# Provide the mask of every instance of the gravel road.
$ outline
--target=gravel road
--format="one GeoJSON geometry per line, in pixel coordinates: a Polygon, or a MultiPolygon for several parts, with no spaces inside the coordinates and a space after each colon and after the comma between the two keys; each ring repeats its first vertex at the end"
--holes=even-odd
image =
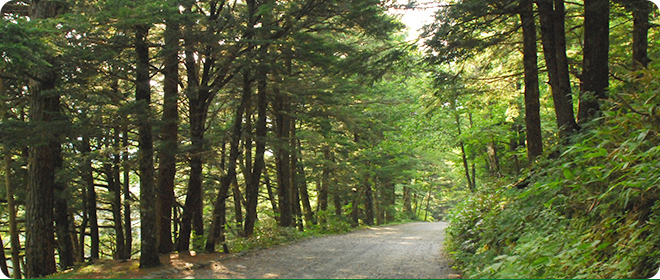
{"type": "Polygon", "coordinates": [[[313,238],[291,244],[258,251],[242,256],[215,262],[206,269],[198,269],[182,278],[363,278],[412,278],[416,279],[439,278],[458,278],[458,274],[452,270],[442,250],[442,246],[446,224],[441,222],[429,223],[418,222],[391,226],[374,227],[360,230],[347,234],[313,238]]]}

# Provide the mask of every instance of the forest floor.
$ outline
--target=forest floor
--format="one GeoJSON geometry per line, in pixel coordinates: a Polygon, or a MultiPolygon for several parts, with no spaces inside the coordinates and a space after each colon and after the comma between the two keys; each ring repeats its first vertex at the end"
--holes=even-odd
{"type": "Polygon", "coordinates": [[[86,272],[84,268],[80,269],[73,275],[65,273],[59,275],[68,278],[132,278],[205,279],[282,278],[412,278],[416,279],[441,278],[460,278],[459,274],[452,269],[448,259],[442,249],[446,224],[441,222],[431,223],[416,222],[391,226],[372,227],[345,234],[311,238],[284,245],[237,254],[204,254],[180,255],[175,253],[163,256],[161,260],[164,265],[157,268],[139,270],[137,260],[125,261],[101,261],[94,265],[95,269],[86,272]]]}

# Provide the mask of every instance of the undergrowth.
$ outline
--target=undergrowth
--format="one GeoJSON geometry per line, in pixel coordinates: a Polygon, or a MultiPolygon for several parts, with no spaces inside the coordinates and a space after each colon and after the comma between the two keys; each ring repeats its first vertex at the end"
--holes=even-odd
{"type": "Polygon", "coordinates": [[[352,230],[350,225],[347,221],[340,219],[336,219],[334,216],[330,216],[327,224],[323,226],[316,225],[312,225],[306,228],[305,231],[300,231],[294,227],[277,227],[275,219],[267,219],[258,222],[255,231],[251,237],[247,238],[230,238],[227,243],[229,249],[232,253],[241,252],[253,249],[266,248],[290,242],[308,237],[342,233],[352,230]]]}
{"type": "Polygon", "coordinates": [[[569,145],[558,147],[560,156],[541,160],[533,169],[528,187],[519,191],[503,180],[484,185],[454,210],[450,217],[450,226],[447,231],[448,249],[466,278],[648,278],[657,273],[660,263],[660,139],[659,131],[660,123],[660,79],[650,71],[638,77],[634,85],[629,84],[612,90],[612,98],[604,105],[603,116],[593,121],[576,134],[569,145]]]}

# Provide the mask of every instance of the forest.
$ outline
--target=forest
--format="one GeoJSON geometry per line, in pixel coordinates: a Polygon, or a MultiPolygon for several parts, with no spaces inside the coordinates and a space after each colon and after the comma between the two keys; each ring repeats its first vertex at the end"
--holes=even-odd
{"type": "Polygon", "coordinates": [[[140,269],[161,266],[160,256],[176,252],[235,252],[312,235],[342,233],[354,228],[412,221],[447,221],[446,252],[464,278],[648,278],[660,269],[660,20],[658,7],[646,0],[463,0],[431,1],[356,0],[17,0],[3,5],[0,29],[0,145],[2,160],[0,198],[0,269],[14,279],[44,277],[103,260],[139,260],[140,269]],[[435,10],[434,19],[412,40],[396,11],[435,10]]]}

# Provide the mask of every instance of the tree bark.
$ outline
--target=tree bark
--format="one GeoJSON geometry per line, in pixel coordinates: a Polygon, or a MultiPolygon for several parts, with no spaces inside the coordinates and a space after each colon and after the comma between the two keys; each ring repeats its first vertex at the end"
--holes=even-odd
{"type": "Polygon", "coordinates": [[[358,189],[352,189],[351,197],[352,195],[351,204],[351,210],[350,214],[351,224],[352,227],[357,227],[359,224],[359,202],[362,197],[362,193],[358,191],[356,190],[358,189]]]}
{"type": "MultiPolygon", "coordinates": [[[[264,172],[264,180],[266,187],[268,198],[271,204],[271,207],[274,213],[279,213],[279,210],[276,196],[275,196],[268,172],[266,169],[264,172]]],[[[276,215],[275,220],[276,220],[280,219],[276,215]]]]}
{"type": "MultiPolygon", "coordinates": [[[[470,175],[468,162],[464,143],[462,140],[459,143],[461,149],[461,153],[464,170],[466,178],[468,184],[468,188],[471,192],[475,192],[475,187],[473,184],[473,180],[472,180],[470,175]]],[[[456,126],[457,124],[458,137],[460,138],[462,134],[460,119],[460,116],[457,112],[455,115],[456,126]]]]}
{"type": "Polygon", "coordinates": [[[187,252],[190,248],[190,235],[194,228],[196,235],[203,235],[203,226],[196,223],[201,223],[202,197],[201,183],[202,167],[203,139],[206,118],[208,113],[207,100],[209,94],[208,89],[201,89],[199,82],[197,63],[195,60],[195,40],[192,36],[192,22],[186,26],[187,31],[185,35],[185,63],[188,83],[186,91],[189,101],[190,134],[191,140],[191,146],[189,158],[190,174],[184,207],[181,219],[181,224],[177,246],[177,250],[181,252],[187,252]],[[197,221],[193,227],[193,220],[197,221]]]}
{"type": "MultiPolygon", "coordinates": [[[[16,279],[21,279],[20,253],[20,243],[17,220],[16,205],[14,198],[14,188],[11,175],[12,171],[11,167],[12,161],[12,151],[8,144],[4,144],[3,147],[3,157],[5,180],[4,179],[5,185],[7,205],[9,220],[10,247],[12,264],[12,275],[7,274],[7,276],[16,279]]],[[[2,120],[7,120],[7,111],[3,103],[2,110],[2,120]]],[[[4,81],[0,78],[0,93],[4,93],[4,81]]]]}
{"type": "Polygon", "coordinates": [[[551,88],[556,116],[560,137],[565,140],[577,129],[573,108],[572,96],[568,71],[565,42],[564,19],[563,0],[537,0],[537,4],[539,12],[541,35],[541,39],[545,58],[549,81],[551,88]]]}
{"type": "Polygon", "coordinates": [[[324,147],[323,150],[324,158],[320,184],[318,184],[317,189],[318,196],[317,200],[318,208],[317,212],[319,224],[325,226],[327,222],[327,214],[328,199],[330,179],[330,162],[332,157],[331,152],[329,147],[324,147]]]}
{"type": "Polygon", "coordinates": [[[125,248],[124,256],[126,259],[130,259],[132,255],[132,230],[131,207],[131,203],[132,199],[130,189],[130,179],[129,154],[128,150],[129,142],[128,131],[129,133],[128,123],[124,123],[123,133],[122,137],[123,147],[123,153],[122,157],[123,159],[122,165],[123,171],[123,180],[124,206],[124,221],[125,243],[124,250],[125,248]]]}
{"type": "Polygon", "coordinates": [[[372,201],[374,202],[375,219],[376,225],[380,225],[384,223],[384,209],[382,201],[383,194],[382,193],[382,189],[379,187],[378,182],[378,178],[374,178],[374,188],[373,197],[372,201]]]}
{"type": "Polygon", "coordinates": [[[383,199],[386,206],[382,208],[385,210],[385,222],[393,222],[395,217],[395,211],[392,210],[395,204],[395,184],[390,179],[386,179],[383,183],[383,189],[384,193],[383,199]]]}
{"type": "Polygon", "coordinates": [[[109,192],[112,193],[113,197],[111,205],[112,209],[113,219],[115,234],[116,248],[115,253],[113,257],[115,259],[122,259],[124,255],[125,251],[124,247],[125,243],[122,224],[121,207],[121,187],[118,176],[116,178],[114,172],[115,167],[114,164],[108,163],[104,163],[103,166],[109,192]]]}
{"type": "MultiPolygon", "coordinates": [[[[42,277],[56,272],[54,253],[53,210],[56,185],[55,180],[56,163],[61,156],[60,151],[60,142],[56,132],[44,137],[42,142],[34,144],[29,148],[28,171],[28,193],[26,201],[26,242],[25,246],[26,262],[26,277],[31,278],[42,277]]],[[[60,97],[56,90],[56,83],[57,79],[55,69],[51,66],[33,73],[34,77],[29,80],[28,87],[30,95],[30,124],[38,130],[41,136],[58,129],[53,129],[58,119],[60,108],[60,97]]],[[[31,2],[29,13],[30,18],[34,20],[52,18],[60,14],[63,8],[59,2],[53,1],[36,0],[31,2]]],[[[47,61],[54,65],[54,57],[45,57],[47,61]]]]}
{"type": "Polygon", "coordinates": [[[632,49],[633,69],[647,68],[650,61],[648,54],[648,32],[650,27],[649,18],[653,4],[647,0],[640,0],[630,1],[633,7],[632,11],[633,19],[633,44],[632,49]]]}
{"type": "Polygon", "coordinates": [[[178,103],[179,59],[178,55],[179,49],[179,24],[174,20],[166,20],[165,40],[164,53],[164,65],[163,108],[161,134],[161,146],[159,150],[159,164],[157,184],[158,188],[158,193],[159,213],[158,220],[159,242],[158,251],[161,253],[169,253],[174,249],[172,239],[172,210],[175,201],[174,192],[174,181],[176,173],[176,156],[178,149],[178,103]]]}
{"type": "Polygon", "coordinates": [[[4,249],[4,243],[1,237],[0,238],[0,248],[2,248],[3,249],[1,253],[0,254],[0,270],[4,275],[4,276],[8,278],[10,275],[8,270],[7,261],[4,249]]]}
{"type": "MultiPolygon", "coordinates": [[[[67,191],[65,183],[59,180],[55,180],[55,187],[54,210],[55,222],[55,226],[57,237],[57,246],[60,265],[61,269],[67,269],[74,266],[74,252],[71,238],[69,214],[67,199],[70,195],[67,191]]],[[[56,153],[58,154],[56,165],[56,171],[61,169],[63,164],[63,160],[61,156],[61,148],[58,144],[56,153]]]]}
{"type": "MultiPolygon", "coordinates": [[[[123,224],[122,221],[122,187],[120,173],[121,156],[118,152],[112,153],[112,168],[111,173],[114,183],[112,190],[114,196],[113,211],[113,221],[115,225],[116,239],[116,253],[117,259],[127,260],[131,255],[126,256],[126,250],[125,248],[126,244],[123,224]]],[[[118,151],[121,149],[121,140],[119,127],[113,127],[114,134],[113,137],[113,151],[118,151]]]]}
{"type": "MultiPolygon", "coordinates": [[[[308,226],[316,223],[310,201],[309,197],[307,181],[304,169],[304,163],[302,160],[302,158],[296,157],[297,160],[295,165],[297,170],[297,174],[296,178],[298,181],[297,185],[299,189],[301,204],[302,202],[302,209],[305,221],[308,226]]],[[[296,141],[296,154],[300,155],[302,151],[300,140],[294,138],[294,141],[296,141]]]]}
{"type": "Polygon", "coordinates": [[[279,98],[274,102],[276,129],[276,137],[279,140],[275,146],[276,167],[278,191],[279,225],[282,227],[288,227],[292,226],[291,180],[290,166],[291,160],[288,146],[290,135],[290,119],[288,115],[290,108],[290,104],[288,98],[285,94],[280,94],[279,90],[275,90],[275,94],[279,98]]]}
{"type": "Polygon", "coordinates": [[[368,181],[368,179],[365,179],[364,185],[365,191],[365,198],[364,202],[365,212],[365,223],[370,226],[374,224],[374,215],[373,211],[374,207],[373,202],[373,192],[371,186],[368,181]]]}
{"type": "Polygon", "coordinates": [[[137,63],[136,70],[136,95],[139,142],[138,162],[140,174],[140,207],[141,229],[141,245],[140,268],[147,268],[159,266],[161,265],[158,253],[157,234],[157,218],[158,216],[155,183],[155,174],[153,159],[153,152],[152,125],[150,121],[150,107],[151,99],[150,92],[149,53],[147,39],[149,27],[142,25],[135,26],[135,50],[137,63]]]}
{"type": "MultiPolygon", "coordinates": [[[[229,253],[228,247],[224,244],[225,238],[224,229],[226,222],[226,200],[230,186],[236,179],[237,162],[240,150],[240,141],[242,134],[242,126],[244,113],[249,105],[250,97],[252,93],[250,86],[250,82],[249,71],[244,71],[244,87],[241,98],[241,103],[236,110],[232,128],[232,133],[230,139],[230,151],[225,174],[221,179],[221,184],[214,205],[211,229],[208,236],[205,248],[207,252],[215,252],[215,247],[218,242],[222,243],[224,252],[229,253]]],[[[240,203],[239,210],[240,212],[240,203]]]]}
{"type": "Polygon", "coordinates": [[[232,191],[234,206],[236,225],[238,229],[238,235],[240,236],[244,236],[243,232],[243,225],[244,219],[243,221],[242,202],[242,194],[239,187],[238,182],[236,178],[235,177],[232,183],[232,191]]]}
{"type": "Polygon", "coordinates": [[[600,113],[600,100],[607,98],[607,89],[609,85],[609,68],[608,64],[609,60],[609,0],[585,0],[584,5],[584,37],[583,72],[581,84],[581,91],[578,110],[578,123],[581,125],[597,117],[600,113]]]}
{"type": "MultiPolygon", "coordinates": [[[[29,148],[28,181],[28,194],[26,202],[26,273],[28,278],[35,278],[45,276],[56,272],[54,253],[53,213],[55,189],[55,175],[56,163],[59,157],[59,144],[55,137],[48,137],[47,142],[33,145],[29,148]]],[[[32,94],[30,112],[30,122],[47,130],[47,126],[54,121],[53,116],[59,112],[59,96],[52,96],[52,91],[55,87],[55,78],[53,73],[42,73],[40,81],[32,80],[30,89],[32,94]]]]}
{"type": "Polygon", "coordinates": [[[333,184],[332,191],[332,198],[334,209],[334,215],[338,217],[342,215],[342,199],[341,195],[338,190],[336,184],[333,184]]]}
{"type": "MultiPolygon", "coordinates": [[[[259,190],[260,179],[265,165],[264,157],[267,132],[266,122],[267,118],[267,108],[268,104],[267,93],[267,73],[266,65],[262,65],[257,71],[256,80],[257,78],[257,110],[258,116],[256,125],[255,146],[255,155],[253,167],[249,183],[246,187],[246,216],[244,234],[250,237],[253,233],[254,227],[257,217],[256,209],[259,190]]],[[[261,58],[263,64],[265,56],[269,53],[267,52],[268,45],[261,45],[261,58]]]]}
{"type": "Polygon", "coordinates": [[[298,174],[298,169],[299,153],[297,149],[296,124],[296,120],[293,116],[290,119],[290,125],[291,133],[290,138],[288,144],[291,149],[291,161],[289,171],[291,180],[291,184],[292,210],[294,218],[294,222],[297,226],[300,231],[304,231],[303,218],[301,203],[300,185],[303,184],[301,177],[305,174],[298,174]]]}
{"type": "MultiPolygon", "coordinates": [[[[81,151],[85,157],[83,165],[81,168],[82,172],[82,179],[85,184],[86,192],[86,210],[89,222],[90,234],[90,260],[95,260],[99,259],[99,248],[100,242],[96,203],[97,197],[95,190],[92,167],[90,142],[89,138],[83,137],[81,151]]],[[[80,232],[83,238],[80,239],[84,241],[84,232],[80,232]]],[[[84,256],[84,246],[82,246],[83,254],[84,256]]]]}
{"type": "Polygon", "coordinates": [[[404,186],[403,189],[403,211],[410,216],[412,216],[413,212],[412,211],[412,200],[411,189],[408,187],[404,186]]]}
{"type": "Polygon", "coordinates": [[[538,74],[537,45],[536,26],[533,13],[532,0],[526,0],[521,3],[519,15],[521,19],[523,36],[523,59],[525,87],[524,91],[525,107],[525,116],[526,132],[528,161],[531,162],[543,153],[542,134],[540,120],[540,98],[538,74]]]}
{"type": "Polygon", "coordinates": [[[181,229],[179,237],[179,251],[188,251],[190,244],[190,235],[193,231],[196,237],[204,234],[201,218],[202,212],[202,166],[203,162],[202,155],[204,151],[203,142],[205,125],[207,114],[207,106],[196,98],[190,98],[190,121],[191,147],[189,159],[190,169],[190,173],[182,219],[181,229]]]}

